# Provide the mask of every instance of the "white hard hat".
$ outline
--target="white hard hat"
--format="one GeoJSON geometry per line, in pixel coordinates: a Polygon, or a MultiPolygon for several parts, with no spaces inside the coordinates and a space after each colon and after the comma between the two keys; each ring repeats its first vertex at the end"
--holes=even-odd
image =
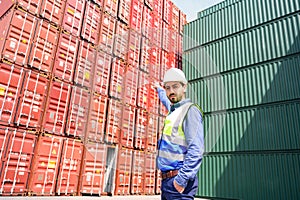
{"type": "Polygon", "coordinates": [[[164,76],[163,82],[164,84],[168,82],[176,81],[181,82],[185,84],[187,84],[187,80],[184,73],[183,72],[183,71],[177,68],[172,68],[168,70],[167,70],[164,76]]]}

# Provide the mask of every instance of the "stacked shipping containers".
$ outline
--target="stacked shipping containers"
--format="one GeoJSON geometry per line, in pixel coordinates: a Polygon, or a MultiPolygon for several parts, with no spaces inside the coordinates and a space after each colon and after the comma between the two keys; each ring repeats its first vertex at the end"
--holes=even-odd
{"type": "Polygon", "coordinates": [[[0,68],[1,75],[0,86],[0,115],[1,195],[98,195],[115,194],[119,195],[160,193],[160,177],[156,170],[155,158],[158,133],[162,126],[162,120],[167,113],[160,103],[153,85],[157,82],[161,82],[163,74],[168,68],[181,66],[182,40],[183,26],[186,22],[185,15],[169,0],[120,0],[116,1],[104,0],[61,0],[55,1],[43,0],[0,1],[0,24],[2,28],[0,44],[1,57],[0,68]]]}
{"type": "Polygon", "coordinates": [[[190,82],[190,89],[189,93],[201,106],[205,112],[204,126],[206,137],[206,153],[198,175],[200,184],[198,195],[212,198],[237,199],[300,199],[298,183],[299,177],[300,145],[299,141],[300,99],[299,65],[300,61],[300,5],[298,0],[284,1],[228,0],[199,13],[197,19],[185,26],[183,66],[190,82]]]}

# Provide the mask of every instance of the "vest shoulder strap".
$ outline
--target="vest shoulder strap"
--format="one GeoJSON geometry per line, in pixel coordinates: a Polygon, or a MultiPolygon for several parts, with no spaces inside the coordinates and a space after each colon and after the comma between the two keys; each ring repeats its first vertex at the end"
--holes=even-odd
{"type": "Polygon", "coordinates": [[[201,114],[202,120],[204,119],[204,113],[202,109],[198,104],[194,103],[190,105],[183,119],[183,121],[184,121],[190,108],[193,106],[196,106],[198,110],[199,110],[201,114]]]}
{"type": "Polygon", "coordinates": [[[195,103],[193,105],[197,107],[201,113],[202,114],[202,118],[204,118],[204,112],[200,106],[201,105],[199,105],[195,103]]]}

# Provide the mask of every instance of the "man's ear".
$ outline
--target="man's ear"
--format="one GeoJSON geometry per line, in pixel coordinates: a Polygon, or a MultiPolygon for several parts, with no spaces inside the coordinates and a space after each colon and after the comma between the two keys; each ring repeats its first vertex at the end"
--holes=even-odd
{"type": "Polygon", "coordinates": [[[185,84],[183,85],[184,89],[184,92],[186,92],[187,86],[187,84],[185,84]]]}

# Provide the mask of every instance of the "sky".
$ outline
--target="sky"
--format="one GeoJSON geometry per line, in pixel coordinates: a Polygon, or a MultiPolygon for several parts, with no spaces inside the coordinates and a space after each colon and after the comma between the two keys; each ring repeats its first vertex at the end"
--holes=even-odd
{"type": "Polygon", "coordinates": [[[172,0],[173,3],[181,10],[187,15],[187,21],[189,22],[194,20],[197,18],[197,14],[198,12],[210,7],[223,1],[225,0],[172,0]]]}

